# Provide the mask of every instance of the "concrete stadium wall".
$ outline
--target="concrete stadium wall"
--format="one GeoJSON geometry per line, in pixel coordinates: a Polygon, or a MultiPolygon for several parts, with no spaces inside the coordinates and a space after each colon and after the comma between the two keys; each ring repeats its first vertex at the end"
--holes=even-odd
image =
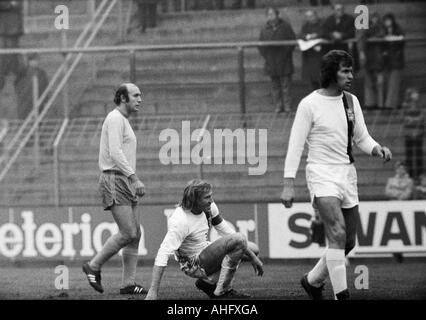
{"type": "MultiPolygon", "coordinates": [[[[99,251],[110,234],[116,232],[117,228],[109,212],[104,212],[101,207],[40,207],[28,208],[0,208],[0,261],[58,261],[87,260],[99,251]]],[[[238,231],[246,235],[250,241],[258,242],[261,257],[276,259],[309,258],[319,257],[324,249],[310,242],[309,227],[313,212],[310,203],[296,203],[290,210],[277,203],[251,204],[244,203],[219,205],[222,216],[238,231]]],[[[359,227],[357,232],[358,244],[350,256],[354,257],[376,257],[398,252],[419,256],[426,256],[426,201],[390,201],[388,202],[361,202],[360,207],[359,227]]],[[[142,236],[139,249],[141,259],[154,259],[166,231],[167,215],[173,211],[174,205],[169,205],[144,205],[140,206],[142,236]]],[[[209,234],[211,241],[217,238],[218,234],[214,231],[209,234]]]]}

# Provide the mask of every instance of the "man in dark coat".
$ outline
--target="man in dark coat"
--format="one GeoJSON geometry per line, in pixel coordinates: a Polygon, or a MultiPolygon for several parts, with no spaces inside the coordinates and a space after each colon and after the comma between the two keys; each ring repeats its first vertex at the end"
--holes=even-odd
{"type": "MultiPolygon", "coordinates": [[[[0,0],[0,48],[19,48],[19,39],[23,34],[22,1],[0,0]]],[[[0,92],[3,88],[5,83],[5,77],[12,72],[15,76],[22,63],[21,62],[18,55],[14,54],[12,55],[0,55],[0,92]]]]}
{"type": "MultiPolygon", "coordinates": [[[[311,85],[312,89],[315,90],[320,88],[320,66],[322,54],[321,51],[321,46],[323,45],[318,44],[312,48],[302,52],[302,76],[303,80],[308,81],[311,85]]],[[[320,38],[322,33],[321,32],[321,22],[317,15],[315,11],[311,10],[307,10],[305,14],[306,20],[302,26],[301,30],[300,39],[307,41],[320,38]]]]}
{"type": "MultiPolygon", "coordinates": [[[[273,101],[276,108],[276,112],[291,111],[291,95],[290,93],[291,79],[294,69],[293,64],[292,55],[295,45],[287,45],[285,46],[267,46],[259,47],[260,54],[262,55],[265,60],[265,73],[270,76],[272,83],[272,91],[273,101]]],[[[268,21],[261,31],[260,37],[260,41],[270,41],[291,40],[295,40],[295,34],[290,24],[279,17],[279,11],[275,8],[267,8],[267,13],[268,21]]]]}
{"type": "Polygon", "coordinates": [[[146,32],[144,31],[148,28],[155,28],[157,23],[157,6],[158,0],[136,0],[136,3],[138,7],[138,11],[137,13],[139,20],[139,27],[141,28],[141,32],[146,32]]]}
{"type": "Polygon", "coordinates": [[[358,38],[358,43],[360,63],[364,70],[364,108],[367,109],[383,108],[384,104],[384,61],[383,56],[384,44],[380,42],[368,42],[368,38],[380,38],[384,37],[384,27],[378,13],[373,13],[370,18],[370,27],[364,30],[360,30],[360,35],[358,38]]]}
{"type": "MultiPolygon", "coordinates": [[[[38,98],[42,95],[48,85],[48,78],[46,73],[39,65],[39,58],[37,54],[30,54],[28,58],[28,64],[21,69],[15,81],[15,89],[17,100],[17,113],[19,119],[26,119],[28,115],[34,107],[33,98],[33,81],[34,75],[37,79],[38,85],[38,98]]],[[[39,109],[39,113],[43,110],[43,104],[39,109]]]]}
{"type": "Polygon", "coordinates": [[[322,37],[326,39],[330,40],[334,42],[333,44],[325,45],[323,46],[324,54],[331,50],[344,50],[351,54],[349,49],[348,44],[341,42],[347,39],[354,38],[355,34],[354,18],[350,15],[344,13],[344,9],[343,5],[339,4],[335,4],[333,8],[334,10],[333,14],[326,18],[324,22],[322,30],[323,32],[322,37]]]}

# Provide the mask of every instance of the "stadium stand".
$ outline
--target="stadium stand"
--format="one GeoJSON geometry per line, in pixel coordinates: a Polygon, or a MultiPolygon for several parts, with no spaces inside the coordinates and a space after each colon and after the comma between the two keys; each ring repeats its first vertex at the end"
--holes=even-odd
{"type": "MultiPolygon", "coordinates": [[[[246,123],[247,128],[268,129],[268,163],[266,175],[252,176],[247,175],[248,165],[202,165],[203,177],[215,185],[215,200],[230,202],[237,201],[264,202],[277,201],[282,187],[282,173],[286,146],[293,117],[286,114],[274,115],[269,93],[269,80],[263,75],[262,60],[255,48],[245,51],[245,68],[247,115],[244,121],[239,113],[238,75],[237,54],[235,50],[221,50],[149,51],[137,54],[136,82],[144,92],[145,107],[137,118],[132,120],[137,125],[138,149],[138,169],[148,190],[143,203],[174,203],[179,199],[182,183],[198,175],[200,168],[196,165],[162,165],[158,159],[159,148],[165,143],[158,140],[161,130],[169,128],[181,131],[182,120],[191,120],[191,129],[200,128],[207,114],[213,115],[207,129],[226,128],[234,130],[246,123]]],[[[113,91],[117,84],[129,79],[129,54],[125,53],[96,54],[94,73],[92,59],[86,58],[79,64],[70,81],[71,113],[72,118],[65,129],[58,149],[60,205],[98,205],[97,184],[98,172],[97,159],[100,129],[104,115],[112,108],[113,91]]],[[[144,35],[134,31],[127,36],[125,44],[162,44],[257,40],[260,27],[264,21],[264,8],[247,10],[172,13],[162,14],[157,28],[148,30],[144,35]]],[[[0,185],[0,206],[42,206],[55,204],[53,143],[63,122],[54,111],[41,122],[39,132],[40,146],[39,157],[34,157],[33,139],[30,140],[0,185]]],[[[404,157],[401,111],[370,110],[365,112],[366,121],[372,135],[385,144],[391,145],[396,158],[404,157]]],[[[360,198],[366,200],[383,200],[383,189],[387,178],[393,171],[392,166],[385,166],[379,161],[370,161],[369,157],[358,152],[355,156],[358,164],[360,198]]],[[[394,12],[409,36],[426,37],[426,29],[422,22],[426,14],[426,5],[414,2],[409,4],[387,3],[384,10],[394,12]]],[[[426,67],[424,53],[425,43],[407,43],[404,86],[417,85],[424,96],[426,90],[426,67]]],[[[36,33],[32,31],[26,35],[22,45],[26,47],[55,47],[60,40],[60,34],[40,22],[41,26],[36,33]]],[[[117,12],[108,17],[92,45],[117,44],[116,28],[117,12]]],[[[309,87],[300,80],[300,51],[294,54],[295,65],[294,102],[309,92],[309,87]]],[[[288,7],[286,13],[295,30],[299,30],[305,6],[288,7]]],[[[300,170],[296,181],[298,201],[306,201],[308,197],[303,170],[300,170]]],[[[62,60],[61,55],[46,55],[41,64],[52,74],[62,60]]],[[[22,122],[9,119],[8,131],[2,142],[5,146],[14,136],[22,122]]],[[[70,45],[82,29],[74,30],[68,37],[70,45]]],[[[61,110],[61,101],[56,101],[51,110],[61,110]]],[[[124,0],[123,12],[128,12],[130,2],[124,0]]],[[[318,8],[321,17],[331,8],[318,8]]],[[[346,11],[353,11],[354,4],[351,0],[346,11]]],[[[361,89],[359,77],[356,92],[361,89]]]]}

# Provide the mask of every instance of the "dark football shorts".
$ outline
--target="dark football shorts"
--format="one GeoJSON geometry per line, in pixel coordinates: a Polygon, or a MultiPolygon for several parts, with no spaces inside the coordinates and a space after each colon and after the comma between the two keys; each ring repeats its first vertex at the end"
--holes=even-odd
{"type": "Polygon", "coordinates": [[[122,206],[137,206],[138,202],[138,198],[135,190],[131,185],[128,178],[122,173],[118,171],[111,171],[102,172],[99,179],[99,191],[101,195],[102,199],[102,203],[105,210],[110,210],[113,205],[122,206]]]}

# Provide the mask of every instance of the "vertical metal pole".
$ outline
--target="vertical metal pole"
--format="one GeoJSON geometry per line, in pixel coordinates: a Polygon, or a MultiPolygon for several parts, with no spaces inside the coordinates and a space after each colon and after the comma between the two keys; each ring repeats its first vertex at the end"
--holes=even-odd
{"type": "Polygon", "coordinates": [[[23,3],[22,13],[23,15],[23,25],[25,35],[27,32],[28,34],[29,26],[28,28],[29,9],[29,5],[28,0],[24,0],[23,3]]]}
{"type": "Polygon", "coordinates": [[[92,20],[94,16],[96,4],[95,5],[95,0],[88,0],[87,5],[87,13],[90,20],[92,20]]]}
{"type": "Polygon", "coordinates": [[[123,4],[121,0],[118,0],[117,3],[118,9],[117,7],[118,13],[118,22],[117,20],[118,26],[118,42],[121,43],[123,39],[123,26],[124,22],[123,15],[123,4]]]}
{"type": "Polygon", "coordinates": [[[130,82],[135,83],[136,83],[136,55],[135,50],[130,50],[130,65],[129,63],[130,69],[130,82]]]}
{"type": "MultiPolygon", "coordinates": [[[[68,81],[64,84],[63,91],[63,114],[64,118],[68,118],[69,114],[69,98],[68,81]]],[[[67,37],[66,30],[62,30],[61,34],[62,38],[62,47],[65,48],[67,47],[67,37]]],[[[64,67],[64,76],[67,72],[68,70],[68,66],[66,63],[64,67]]],[[[63,54],[64,60],[65,64],[66,62],[66,60],[67,54],[63,54]]]]}
{"type": "Polygon", "coordinates": [[[245,83],[245,79],[244,58],[244,48],[242,47],[238,47],[238,63],[239,85],[239,92],[240,106],[241,114],[244,120],[243,125],[244,128],[246,126],[245,119],[246,110],[245,83]]]}
{"type": "Polygon", "coordinates": [[[259,238],[258,221],[258,207],[256,202],[254,205],[254,212],[255,228],[255,242],[258,246],[259,244],[259,238]]]}
{"type": "Polygon", "coordinates": [[[59,207],[59,200],[60,196],[59,191],[59,173],[60,175],[59,168],[59,163],[57,146],[54,146],[53,151],[53,156],[54,176],[54,196],[55,206],[58,207],[59,207]]]}
{"type": "MultiPolygon", "coordinates": [[[[39,84],[38,79],[36,75],[33,75],[32,80],[32,88],[33,86],[32,95],[33,107],[35,111],[35,118],[37,118],[39,114],[39,110],[37,105],[37,101],[39,96],[39,84]]],[[[39,134],[39,126],[38,123],[34,132],[34,156],[35,166],[37,170],[38,170],[40,162],[39,134]]]]}

